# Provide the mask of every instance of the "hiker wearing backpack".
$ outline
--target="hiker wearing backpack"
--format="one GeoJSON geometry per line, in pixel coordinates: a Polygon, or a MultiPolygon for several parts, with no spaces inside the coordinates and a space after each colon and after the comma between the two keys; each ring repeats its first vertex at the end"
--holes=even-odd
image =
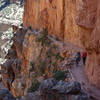
{"type": "Polygon", "coordinates": [[[81,55],[80,52],[77,52],[76,57],[76,65],[78,66],[79,63],[81,59],[81,55]]]}
{"type": "Polygon", "coordinates": [[[84,66],[86,63],[87,53],[85,52],[83,52],[82,56],[84,66]]]}

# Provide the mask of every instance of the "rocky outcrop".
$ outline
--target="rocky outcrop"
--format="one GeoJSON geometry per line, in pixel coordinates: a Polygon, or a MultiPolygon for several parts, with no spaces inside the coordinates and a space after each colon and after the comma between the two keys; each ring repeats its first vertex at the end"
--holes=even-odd
{"type": "Polygon", "coordinates": [[[99,0],[89,1],[91,0],[54,0],[33,0],[35,1],[29,0],[24,0],[25,4],[24,5],[24,10],[25,10],[24,14],[24,18],[23,20],[24,26],[33,26],[31,27],[36,28],[47,27],[48,29],[50,34],[54,34],[58,36],[63,40],[66,42],[67,42],[67,40],[72,43],[82,47],[86,49],[88,53],[87,63],[86,68],[86,72],[88,76],[89,81],[94,84],[98,87],[100,87],[100,77],[99,79],[100,73],[100,67],[99,69],[100,63],[99,65],[100,59],[100,33],[99,29],[100,23],[100,19],[99,15],[100,11],[100,4],[99,0]]]}
{"type": "Polygon", "coordinates": [[[78,82],[74,81],[76,82],[68,82],[62,81],[58,81],[53,78],[47,80],[45,80],[41,83],[40,88],[40,93],[42,100],[89,100],[89,96],[84,92],[81,90],[81,86],[78,82]]]}
{"type": "Polygon", "coordinates": [[[13,43],[13,44],[11,48],[8,52],[7,57],[6,55],[7,60],[2,66],[2,80],[4,84],[8,89],[12,91],[13,95],[16,97],[22,96],[27,94],[28,88],[30,88],[31,84],[38,78],[36,77],[43,76],[44,73],[45,74],[49,77],[51,77],[54,72],[54,71],[58,70],[58,64],[60,64],[64,59],[64,57],[60,54],[63,54],[64,49],[61,49],[61,47],[56,45],[53,41],[54,40],[59,43],[59,41],[55,39],[54,38],[54,37],[48,35],[48,31],[45,29],[44,29],[40,31],[33,30],[29,27],[30,28],[22,29],[18,29],[16,33],[15,32],[13,39],[12,37],[13,43]]]}

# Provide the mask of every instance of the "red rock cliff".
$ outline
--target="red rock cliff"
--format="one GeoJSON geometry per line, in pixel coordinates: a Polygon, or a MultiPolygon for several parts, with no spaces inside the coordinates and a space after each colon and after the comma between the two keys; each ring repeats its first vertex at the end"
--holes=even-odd
{"type": "Polygon", "coordinates": [[[54,34],[60,37],[61,38],[66,42],[67,40],[73,43],[83,47],[86,48],[86,49],[88,53],[87,64],[86,71],[89,79],[91,83],[95,84],[98,87],[100,87],[100,28],[100,1],[98,0],[24,0],[25,2],[24,7],[25,13],[24,11],[24,16],[23,20],[24,22],[24,26],[33,26],[31,27],[36,28],[47,27],[48,29],[50,34],[54,34]]]}

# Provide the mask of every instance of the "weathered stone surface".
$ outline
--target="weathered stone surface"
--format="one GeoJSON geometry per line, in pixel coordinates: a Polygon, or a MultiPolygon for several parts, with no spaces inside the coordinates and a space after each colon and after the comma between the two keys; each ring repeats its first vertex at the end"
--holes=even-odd
{"type": "MultiPolygon", "coordinates": [[[[48,35],[48,32],[44,29],[39,32],[39,31],[32,30],[31,28],[25,28],[27,29],[22,28],[24,29],[18,29],[18,31],[14,35],[13,39],[12,39],[14,43],[13,43],[12,47],[9,51],[7,56],[5,57],[9,59],[2,65],[2,76],[3,82],[8,89],[11,90],[14,96],[17,97],[21,96],[26,95],[28,89],[31,85],[36,79],[38,77],[44,75],[42,74],[47,74],[48,77],[51,77],[54,71],[57,70],[58,66],[58,65],[64,58],[61,57],[60,52],[61,52],[59,48],[59,47],[56,46],[53,41],[51,41],[48,35]]],[[[52,36],[51,38],[53,38],[52,36]]],[[[56,39],[55,41],[57,41],[56,39]]]]}
{"type": "Polygon", "coordinates": [[[57,81],[53,78],[45,80],[41,83],[40,88],[41,92],[45,92],[43,93],[48,92],[45,90],[49,90],[47,91],[51,90],[52,87],[53,89],[53,85],[54,87],[57,83],[57,81]]]}
{"type": "Polygon", "coordinates": [[[56,79],[50,78],[52,79],[45,80],[41,83],[40,88],[40,93],[42,100],[89,100],[89,96],[84,92],[82,92],[81,87],[81,86],[78,82],[74,81],[76,82],[72,82],[58,81],[54,80],[56,79]]]}
{"type": "Polygon", "coordinates": [[[100,87],[100,78],[97,76],[100,76],[100,70],[99,66],[100,58],[100,32],[99,28],[100,24],[100,1],[98,0],[91,0],[93,1],[87,0],[54,0],[56,1],[50,0],[39,0],[35,1],[29,0],[25,0],[24,8],[25,12],[24,13],[24,17],[23,22],[24,20],[24,26],[33,26],[31,27],[36,28],[47,27],[48,29],[50,34],[54,34],[58,36],[63,39],[66,43],[67,41],[67,40],[72,43],[82,47],[86,49],[88,53],[87,63],[86,66],[86,70],[88,77],[89,81],[94,84],[98,87],[100,87]]]}

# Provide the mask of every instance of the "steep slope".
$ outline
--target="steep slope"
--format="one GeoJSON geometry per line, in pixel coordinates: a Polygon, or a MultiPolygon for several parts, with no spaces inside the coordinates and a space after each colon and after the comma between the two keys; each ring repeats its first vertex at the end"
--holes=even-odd
{"type": "Polygon", "coordinates": [[[68,41],[80,46],[86,49],[88,53],[87,63],[86,67],[86,71],[88,76],[89,81],[93,84],[100,88],[100,66],[100,34],[99,30],[100,22],[100,1],[98,0],[92,0],[94,1],[86,0],[46,0],[24,0],[25,4],[24,3],[24,8],[25,12],[24,13],[24,17],[23,22],[24,20],[24,26],[31,26],[34,28],[38,28],[47,27],[49,31],[50,34],[54,34],[60,37],[65,43],[68,39],[68,41]]]}

